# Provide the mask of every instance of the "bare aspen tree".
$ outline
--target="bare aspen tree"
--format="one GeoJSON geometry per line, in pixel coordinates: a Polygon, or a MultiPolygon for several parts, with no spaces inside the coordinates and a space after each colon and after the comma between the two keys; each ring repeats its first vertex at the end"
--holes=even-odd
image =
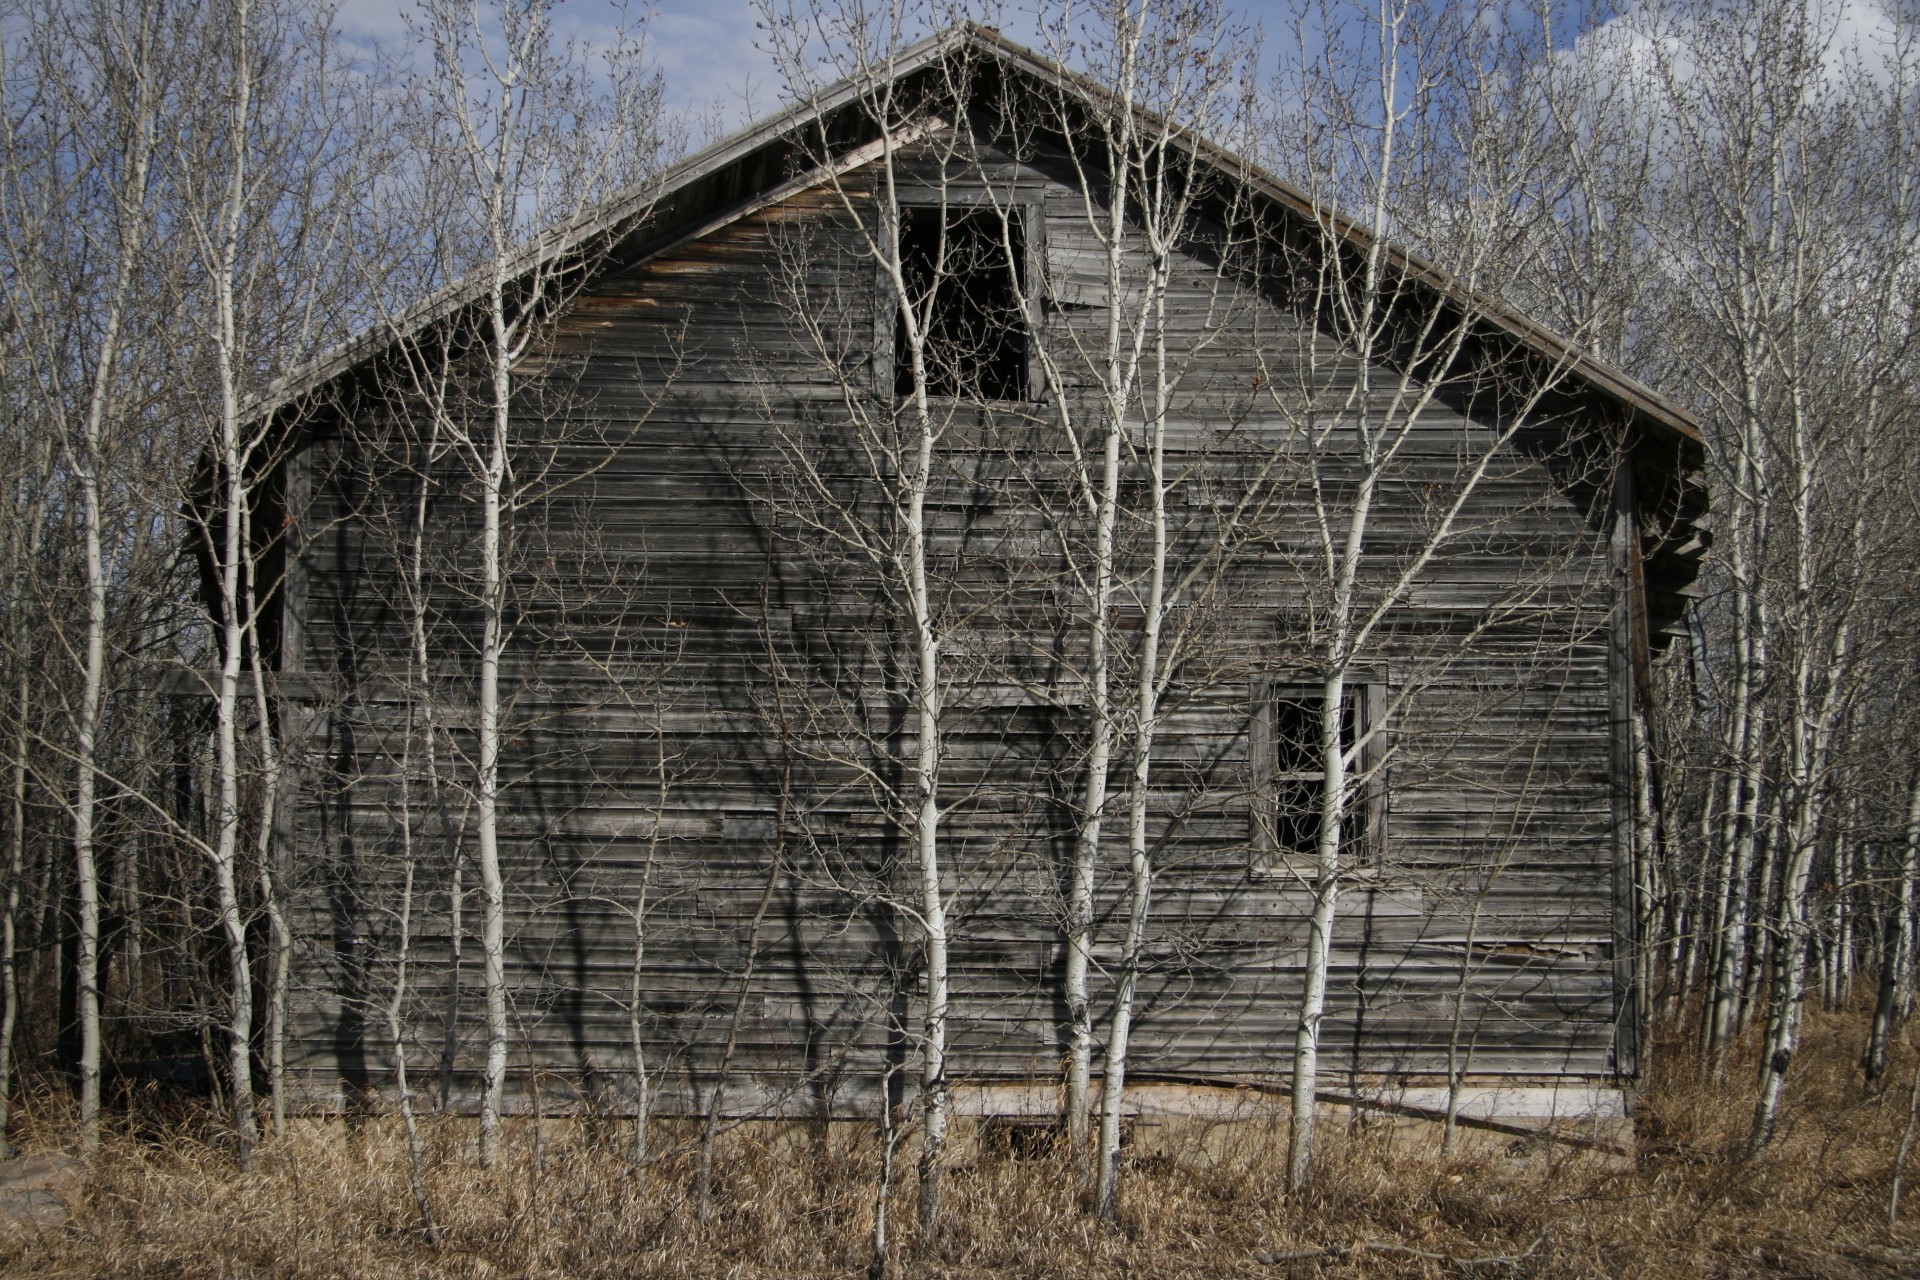
{"type": "Polygon", "coordinates": [[[1696,337],[1689,389],[1706,407],[1725,514],[1722,609],[1730,640],[1722,747],[1729,779],[1719,839],[1725,890],[1704,1038],[1717,1061],[1741,1021],[1741,1006],[1764,974],[1765,1046],[1750,1151],[1766,1147],[1796,1040],[1813,925],[1810,900],[1815,862],[1836,838],[1835,755],[1872,640],[1859,631],[1891,527],[1872,497],[1889,483],[1902,366],[1912,342],[1902,299],[1912,273],[1914,33],[1901,22],[1848,50],[1834,11],[1782,2],[1707,22],[1687,9],[1653,7],[1633,19],[1653,82],[1667,150],[1648,205],[1650,232],[1676,249],[1667,265],[1681,309],[1667,323],[1696,337]]]}
{"type": "Polygon", "coordinates": [[[629,1158],[636,1167],[643,1167],[649,1159],[653,1095],[646,1036],[643,1026],[642,986],[645,973],[648,917],[655,868],[662,845],[669,780],[665,726],[657,723],[655,730],[656,791],[653,822],[637,884],[633,887],[630,908],[633,924],[633,939],[627,998],[628,1031],[634,1090],[632,1137],[629,1158]]]}
{"type": "MultiPolygon", "coordinates": [[[[398,334],[384,405],[390,432],[373,442],[366,484],[379,495],[366,517],[396,562],[397,612],[405,620],[407,652],[404,691],[417,732],[416,768],[424,777],[424,796],[403,804],[397,819],[413,824],[409,839],[437,836],[445,881],[446,977],[439,1014],[441,1040],[435,1094],[438,1111],[450,1110],[458,1053],[465,940],[465,828],[473,797],[451,776],[459,756],[451,738],[459,719],[444,664],[436,662],[434,636],[446,603],[440,596],[455,571],[446,561],[433,514],[435,497],[445,486],[461,397],[461,380],[456,341],[441,331],[411,332],[412,288],[434,293],[453,288],[468,268],[470,246],[437,231],[454,221],[448,207],[457,202],[468,178],[451,165],[418,165],[377,154],[370,167],[372,217],[347,246],[380,330],[398,334]]],[[[411,97],[404,89],[375,107],[376,122],[407,112],[411,97]]],[[[405,80],[399,67],[382,67],[394,80],[405,80]]],[[[395,1044],[396,1069],[402,1049],[395,1044]]]]}
{"type": "Polygon", "coordinates": [[[1480,386],[1498,371],[1475,369],[1468,346],[1491,297],[1511,288],[1512,266],[1504,252],[1510,198],[1541,160],[1532,150],[1507,151],[1476,135],[1475,121],[1499,114],[1518,82],[1508,74],[1513,46],[1484,40],[1480,7],[1409,3],[1363,12],[1330,3],[1297,10],[1302,56],[1283,69],[1272,164],[1298,184],[1312,203],[1315,233],[1290,255],[1295,273],[1312,284],[1304,314],[1319,317],[1336,350],[1287,348],[1291,368],[1270,357],[1262,366],[1272,408],[1289,426],[1286,447],[1300,466],[1306,554],[1296,558],[1306,606],[1319,783],[1303,985],[1293,1050],[1288,1180],[1298,1188],[1311,1177],[1321,1036],[1352,806],[1375,728],[1344,732],[1355,674],[1389,630],[1393,613],[1469,525],[1482,485],[1513,466],[1510,449],[1543,395],[1575,365],[1577,345],[1552,368],[1527,372],[1496,419],[1441,427],[1441,393],[1480,386]],[[1396,537],[1391,554],[1374,553],[1376,508],[1436,429],[1453,433],[1451,473],[1419,516],[1417,533],[1396,537]],[[1412,287],[1401,247],[1415,237],[1457,284],[1453,301],[1428,300],[1412,287]],[[1330,376],[1335,363],[1352,371],[1345,381],[1330,376]]]}
{"type": "Polygon", "coordinates": [[[32,768],[29,758],[37,703],[36,672],[40,636],[33,624],[33,585],[40,574],[46,519],[46,498],[54,466],[53,433],[41,432],[37,446],[29,437],[40,416],[32,411],[34,380],[14,373],[33,366],[32,345],[48,336],[44,306],[56,295],[49,270],[54,260],[44,241],[64,193],[51,182],[33,183],[28,178],[37,146],[24,133],[27,122],[20,114],[31,107],[14,99],[13,46],[0,41],[0,174],[0,208],[4,208],[7,311],[0,348],[0,400],[10,429],[3,441],[10,490],[6,529],[8,616],[7,657],[12,669],[6,765],[9,774],[4,916],[0,916],[0,1081],[0,1159],[11,1154],[11,1106],[17,1032],[22,1019],[21,914],[29,868],[28,791],[32,768]]]}
{"type": "Polygon", "coordinates": [[[510,567],[514,556],[513,516],[529,501],[529,478],[515,469],[515,366],[537,341],[583,262],[578,252],[558,253],[558,241],[526,243],[534,232],[570,224],[604,195],[629,185],[652,144],[657,92],[633,41],[623,36],[607,57],[608,82],[599,85],[582,52],[560,42],[546,0],[512,0],[497,6],[438,0],[419,9],[420,32],[431,48],[434,70],[421,91],[431,162],[449,166],[467,180],[451,232],[475,256],[479,286],[476,333],[483,368],[475,370],[477,412],[456,419],[448,441],[480,508],[474,600],[478,614],[473,830],[475,867],[480,880],[480,936],[487,1033],[481,1112],[481,1161],[490,1165],[496,1158],[509,1043],[505,908],[500,843],[502,676],[512,638],[510,567]]]}
{"type": "MultiPolygon", "coordinates": [[[[435,543],[431,504],[449,445],[449,389],[452,378],[450,344],[443,341],[400,343],[401,386],[394,398],[404,405],[371,484],[379,494],[363,517],[395,560],[398,611],[404,623],[406,649],[399,678],[401,700],[398,750],[388,746],[377,776],[359,781],[386,782],[394,805],[389,821],[398,838],[398,904],[391,909],[387,961],[393,976],[381,1004],[394,1099],[407,1140],[409,1188],[428,1241],[437,1243],[439,1230],[426,1187],[426,1155],[417,1118],[409,1064],[409,975],[412,967],[416,893],[424,846],[435,833],[449,847],[441,850],[450,868],[458,868],[458,823],[450,811],[454,789],[445,776],[442,712],[446,692],[438,680],[431,633],[438,620],[433,592],[444,566],[430,562],[435,543]]],[[[458,1000],[458,906],[450,910],[449,968],[453,971],[447,1018],[450,1027],[458,1000]]],[[[444,1070],[440,1084],[443,1110],[450,1082],[444,1070]]]]}
{"type": "MultiPolygon", "coordinates": [[[[1104,288],[1100,297],[1075,296],[1070,304],[1095,309],[1104,325],[1093,332],[1037,324],[1028,338],[1044,385],[1044,417],[1057,432],[1067,480],[1066,510],[1050,514],[1080,607],[1085,649],[1077,689],[1083,721],[1075,839],[1063,920],[1067,948],[1062,984],[1069,1022],[1063,1110],[1069,1141],[1083,1159],[1090,1156],[1089,1101],[1096,1018],[1088,980],[1094,945],[1095,892],[1115,749],[1130,724],[1134,760],[1129,793],[1145,804],[1154,716],[1144,710],[1165,678],[1159,651],[1167,585],[1166,478],[1162,471],[1166,403],[1194,351],[1167,347],[1165,298],[1175,255],[1187,251],[1196,202],[1208,188],[1201,169],[1186,160],[1193,143],[1232,132],[1229,111],[1246,44],[1215,7],[1179,9],[1144,3],[1097,5],[1083,13],[1055,7],[1040,14],[1057,60],[1085,63],[1091,79],[1060,88],[1037,121],[1025,122],[1063,149],[1081,188],[1078,211],[1101,256],[1104,288]],[[1116,693],[1115,597],[1123,588],[1143,598],[1144,618],[1132,697],[1116,693]],[[1146,472],[1150,512],[1123,509],[1122,483],[1130,468],[1146,472]],[[1146,547],[1144,569],[1123,563],[1122,520],[1146,547]]],[[[1145,814],[1128,810],[1130,893],[1143,919],[1149,878],[1144,860],[1145,814]]],[[[1109,1082],[1123,1077],[1132,990],[1123,976],[1109,1048],[1109,1082]]],[[[1022,290],[1023,309],[1037,316],[1056,302],[1056,289],[1043,262],[1040,277],[1022,290]]],[[[1005,250],[1017,254],[1040,229],[1018,227],[1019,207],[1001,207],[1005,250]]],[[[1232,310],[1223,304],[1201,325],[1200,348],[1216,341],[1232,310]]],[[[1098,1159],[1100,1187],[1111,1188],[1112,1157],[1098,1159]]],[[[1030,499],[1045,508],[1051,500],[1037,488],[1030,499]]],[[[1009,120],[1023,121],[1019,106],[1007,104],[1009,120]]],[[[1095,1197],[1110,1213],[1112,1195],[1095,1197]]],[[[1110,1106],[1124,1087],[1108,1088],[1110,1106]]]]}
{"type": "MultiPolygon", "coordinates": [[[[399,1110],[407,1142],[409,1186],[422,1227],[430,1242],[437,1244],[439,1232],[425,1184],[425,1156],[416,1115],[408,1068],[406,1011],[413,922],[416,861],[413,839],[412,779],[414,745],[421,735],[416,729],[417,715],[410,706],[400,756],[396,762],[400,809],[396,822],[401,839],[401,881],[398,901],[394,908],[393,978],[385,1006],[385,1027],[391,1056],[396,1106],[399,1110]]],[[[427,736],[434,732],[431,718],[424,725],[427,736]]]]}
{"type": "Polygon", "coordinates": [[[260,478],[277,462],[284,428],[257,400],[274,378],[305,362],[307,352],[342,333],[341,315],[352,286],[333,269],[341,236],[354,225],[347,202],[357,178],[339,82],[331,80],[329,33],[270,0],[213,0],[201,32],[218,90],[195,152],[177,159],[183,218],[193,239],[205,289],[211,389],[204,454],[210,489],[199,504],[205,519],[202,554],[211,567],[219,668],[211,683],[217,779],[210,850],[217,916],[228,948],[228,1070],[241,1166],[247,1166],[257,1134],[252,1073],[255,1003],[246,880],[255,880],[268,923],[267,1044],[274,1131],[284,1129],[284,1022],[291,940],[272,860],[282,773],[277,714],[267,682],[268,652],[260,617],[281,584],[261,579],[261,554],[284,536],[255,518],[260,478]],[[243,761],[243,718],[251,715],[255,760],[243,761]],[[243,813],[243,792],[251,790],[253,813],[243,813]],[[254,848],[243,849],[243,830],[251,827],[254,848]],[[256,867],[251,877],[242,870],[249,851],[256,867]]]}
{"type": "Polygon", "coordinates": [[[257,1133],[251,1072],[253,984],[237,876],[241,817],[238,715],[246,620],[242,615],[244,560],[252,550],[247,545],[247,442],[243,442],[241,361],[245,358],[237,311],[235,277],[239,268],[241,225],[249,195],[253,94],[258,73],[250,0],[235,0],[224,25],[233,75],[227,86],[229,166],[223,191],[199,237],[213,288],[214,344],[219,392],[219,426],[215,439],[222,534],[216,552],[221,610],[221,667],[215,692],[217,794],[214,864],[218,916],[227,941],[231,981],[229,996],[229,1084],[232,1091],[239,1167],[248,1168],[257,1133]]]}
{"type": "MultiPolygon", "coordinates": [[[[898,4],[876,15],[854,6],[808,10],[768,4],[761,12],[791,97],[818,107],[827,78],[849,80],[876,141],[850,158],[820,155],[820,176],[852,231],[856,260],[870,263],[880,280],[875,330],[892,329],[892,370],[872,375],[885,386],[851,386],[844,402],[871,472],[860,479],[878,487],[882,520],[869,518],[807,455],[807,443],[794,438],[786,451],[798,465],[796,499],[779,504],[874,573],[902,627],[897,652],[886,656],[902,671],[911,727],[904,783],[885,799],[890,816],[910,845],[913,892],[902,910],[917,928],[924,1003],[917,1030],[920,1192],[916,1217],[924,1237],[938,1225],[951,1114],[949,866],[942,841],[943,724],[954,676],[949,619],[934,551],[928,504],[942,464],[942,444],[963,400],[982,391],[935,341],[936,312],[964,257],[980,252],[952,231],[950,185],[966,170],[970,143],[964,121],[940,118],[959,99],[948,91],[922,101],[893,74],[901,51],[941,16],[917,5],[898,4]],[[931,183],[936,194],[922,202],[938,222],[925,244],[909,249],[900,190],[909,158],[918,184],[931,183]],[[863,163],[869,184],[856,188],[844,175],[863,163]],[[828,33],[823,64],[812,42],[816,32],[828,33]]],[[[838,367],[845,334],[831,331],[832,315],[808,317],[796,307],[811,350],[838,367]]],[[[967,74],[962,64],[948,73],[958,80],[967,74]]]]}
{"type": "Polygon", "coordinates": [[[1916,770],[1908,787],[1908,806],[1896,846],[1898,851],[1892,891],[1886,895],[1890,902],[1881,912],[1884,934],[1880,945],[1878,987],[1863,1065],[1869,1085],[1878,1082],[1885,1070],[1903,975],[1908,973],[1912,964],[1912,937],[1909,922],[1913,914],[1916,874],[1920,866],[1920,770],[1916,770]]]}
{"type": "MultiPolygon", "coordinates": [[[[1209,199],[1225,206],[1211,215],[1232,227],[1237,196],[1195,156],[1201,142],[1234,136],[1235,89],[1246,68],[1247,44],[1218,8],[1117,4],[1057,17],[1057,54],[1078,53],[1094,78],[1061,91],[1042,127],[1067,156],[1080,185],[1080,212],[1101,256],[1104,289],[1066,298],[1044,269],[1033,287],[1047,301],[1093,308],[1102,324],[1095,332],[1037,324],[1029,338],[1045,384],[1045,418],[1058,432],[1067,478],[1067,510],[1054,517],[1072,589],[1080,600],[1085,650],[1080,677],[1084,716],[1079,804],[1065,917],[1068,1047],[1064,1102],[1069,1140],[1093,1165],[1095,1211],[1104,1218],[1117,1214],[1120,1136],[1133,1022],[1149,923],[1154,871],[1150,824],[1171,816],[1152,812],[1153,766],[1161,698],[1201,630],[1193,621],[1229,574],[1243,516],[1260,508],[1266,477],[1257,473],[1218,528],[1199,530],[1174,526],[1167,507],[1204,472],[1208,445],[1187,445],[1174,470],[1167,468],[1167,429],[1176,394],[1192,363],[1231,332],[1241,310],[1231,268],[1200,269],[1196,288],[1183,299],[1192,336],[1172,336],[1167,297],[1186,256],[1201,244],[1225,266],[1233,247],[1201,230],[1198,210],[1209,199]],[[1117,746],[1126,754],[1126,894],[1104,1056],[1098,1143],[1086,1150],[1094,1021],[1088,981],[1109,774],[1117,746]],[[1113,616],[1118,595],[1140,616],[1137,641],[1123,642],[1113,616]],[[1079,546],[1059,518],[1077,516],[1088,532],[1079,546]],[[1125,694],[1113,688],[1117,657],[1133,686],[1125,694]]],[[[1213,428],[1225,439],[1234,431],[1230,421],[1213,428]]]]}
{"type": "MultiPolygon", "coordinates": [[[[61,645],[78,672],[67,710],[69,732],[60,752],[71,764],[71,852],[78,914],[74,981],[79,1017],[78,1073],[83,1147],[94,1150],[99,1139],[101,1051],[99,819],[103,748],[99,735],[105,701],[110,639],[109,599],[118,498],[115,475],[132,402],[126,376],[129,351],[144,340],[143,323],[161,319],[140,305],[152,300],[158,151],[178,64],[179,15],[159,5],[103,3],[37,9],[25,50],[39,84],[41,119],[54,130],[41,144],[86,175],[71,191],[69,208],[107,250],[74,350],[44,348],[36,372],[44,393],[63,408],[51,424],[81,533],[82,625],[61,645]]],[[[50,296],[39,300],[46,321],[67,308],[50,296]]]]}
{"type": "Polygon", "coordinates": [[[43,437],[37,464],[20,465],[33,455],[15,456],[19,468],[7,538],[10,579],[16,596],[9,656],[16,665],[10,731],[8,839],[4,906],[0,921],[0,1026],[0,1159],[12,1154],[10,1130],[15,1034],[20,1021],[19,922],[27,864],[27,799],[31,716],[34,702],[33,673],[33,636],[22,583],[37,569],[44,528],[44,496],[52,464],[51,436],[43,437]]]}

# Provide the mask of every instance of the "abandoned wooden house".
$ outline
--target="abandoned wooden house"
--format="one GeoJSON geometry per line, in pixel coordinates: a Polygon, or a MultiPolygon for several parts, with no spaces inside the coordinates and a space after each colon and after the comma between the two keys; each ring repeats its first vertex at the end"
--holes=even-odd
{"type": "MultiPolygon", "coordinates": [[[[896,499],[918,378],[938,425],[925,470],[926,607],[940,634],[940,816],[953,990],[949,1071],[964,1111],[1043,1115],[1056,1106],[1067,1033],[1065,907],[1097,699],[1086,659],[1090,617],[1109,618],[1112,762],[1090,950],[1096,1035],[1113,988],[1127,888],[1128,709],[1139,667],[1153,542],[1142,424],[1165,426],[1165,655],[1145,817],[1155,873],[1139,969],[1132,1066],[1146,1100],[1247,1097],[1284,1080],[1300,1001],[1315,852],[1329,563],[1318,530],[1357,491],[1365,431],[1402,433],[1377,468],[1357,591],[1382,605],[1363,647],[1346,655],[1341,731],[1354,765],[1321,1053],[1328,1091],[1420,1102],[1452,1072],[1484,1089],[1483,1110],[1607,1110],[1636,1069],[1636,821],[1651,778],[1636,762],[1649,658],[1679,621],[1704,543],[1701,440],[1687,417],[1625,375],[1161,118],[1135,110],[1135,133],[1160,149],[1110,166],[1101,121],[1131,106],[986,30],[953,31],[712,148],[530,250],[505,296],[534,337],[511,371],[511,490],[503,498],[498,820],[513,1105],[630,1107],[640,1048],[660,1113],[698,1113],[714,1100],[739,1115],[859,1115],[914,1046],[922,984],[907,778],[917,745],[896,499]],[[1113,402],[1122,404],[1111,601],[1089,605],[1094,521],[1077,488],[1113,402]],[[1141,190],[1175,174],[1188,202],[1162,257],[1143,238],[1157,207],[1136,198],[1113,256],[1101,241],[1116,171],[1141,190]],[[1355,287],[1376,248],[1389,318],[1363,362],[1327,289],[1355,287]],[[1113,332],[1146,332],[1135,388],[1112,396],[1113,332]],[[912,369],[897,287],[921,307],[924,369],[912,369]],[[1159,308],[1132,308],[1162,268],[1159,308]]],[[[480,286],[438,296],[285,389],[268,573],[283,574],[265,629],[293,769],[279,852],[297,938],[288,1068],[297,1095],[322,1108],[390,1084],[389,1007],[395,1007],[419,1088],[449,1106],[473,1105],[485,1047],[475,823],[484,582],[477,551],[489,392],[480,286]],[[409,979],[392,1006],[403,923],[409,979]]]]}

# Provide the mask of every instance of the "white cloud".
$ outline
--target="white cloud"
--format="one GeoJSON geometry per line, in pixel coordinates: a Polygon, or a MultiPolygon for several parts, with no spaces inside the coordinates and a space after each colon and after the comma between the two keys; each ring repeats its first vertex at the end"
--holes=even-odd
{"type": "Polygon", "coordinates": [[[1880,89],[1892,83],[1904,63],[1910,80],[1915,50],[1901,45],[1900,22],[1879,0],[1787,0],[1775,12],[1787,21],[1762,22],[1757,8],[1736,22],[1722,6],[1636,3],[1555,55],[1565,68],[1583,68],[1602,77],[1604,89],[1640,100],[1664,81],[1684,93],[1704,75],[1718,77],[1755,70],[1763,60],[1756,45],[1763,39],[1800,41],[1808,55],[1817,55],[1821,75],[1807,77],[1808,93],[1840,88],[1859,76],[1880,89]]]}

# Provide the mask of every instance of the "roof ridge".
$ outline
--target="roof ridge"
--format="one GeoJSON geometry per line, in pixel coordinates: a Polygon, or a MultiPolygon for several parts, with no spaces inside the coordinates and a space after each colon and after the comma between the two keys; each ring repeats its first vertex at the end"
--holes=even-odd
{"type": "MultiPolygon", "coordinates": [[[[1006,64],[1091,100],[1116,97],[1115,91],[980,22],[968,18],[928,35],[876,61],[884,76],[849,74],[732,133],[569,218],[537,232],[510,258],[507,273],[513,279],[575,251],[595,236],[615,242],[637,228],[648,212],[681,190],[843,108],[879,83],[912,75],[942,57],[969,45],[1006,64]]],[[[1630,374],[1499,299],[1470,288],[1424,256],[1389,239],[1203,134],[1187,130],[1183,142],[1199,160],[1239,174],[1242,181],[1301,216],[1326,221],[1339,236],[1361,246],[1383,239],[1389,258],[1421,282],[1491,321],[1515,340],[1551,356],[1598,390],[1691,442],[1701,438],[1692,416],[1630,374]]],[[[275,380],[252,401],[253,415],[271,414],[478,301],[492,271],[482,266],[393,316],[382,319],[301,367],[275,380]]]]}

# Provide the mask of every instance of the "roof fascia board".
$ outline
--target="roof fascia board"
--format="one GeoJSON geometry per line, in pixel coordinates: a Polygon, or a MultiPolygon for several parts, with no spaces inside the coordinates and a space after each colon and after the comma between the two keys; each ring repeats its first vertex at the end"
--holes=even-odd
{"type": "MultiPolygon", "coordinates": [[[[1637,415],[1696,443],[1702,439],[1692,416],[1633,377],[1496,299],[1462,286],[1445,271],[1413,251],[1386,240],[1384,247],[1389,262],[1405,277],[1440,295],[1440,300],[1461,306],[1469,316],[1482,317],[1515,339],[1542,352],[1575,377],[1636,411],[1637,415]]],[[[1369,251],[1379,237],[1360,222],[1315,200],[1296,187],[1248,162],[1245,158],[1141,106],[1129,108],[1153,127],[1171,132],[1173,142],[1195,162],[1235,176],[1253,191],[1293,216],[1311,220],[1357,250],[1369,251]]],[[[985,27],[969,26],[971,38],[1027,77],[1095,104],[1117,98],[1109,88],[1042,57],[985,27]]]]}
{"type": "Polygon", "coordinates": [[[862,145],[731,206],[703,220],[673,230],[649,242],[621,266],[630,270],[688,243],[693,242],[803,192],[835,182],[848,173],[882,157],[890,148],[909,145],[949,125],[945,118],[936,116],[917,123],[914,127],[862,145]]]}
{"type": "MultiPolygon", "coordinates": [[[[616,243],[669,195],[745,160],[810,124],[827,120],[871,92],[878,80],[847,78],[725,138],[640,184],[536,236],[509,260],[505,273],[509,280],[580,251],[591,240],[602,237],[616,243]]],[[[426,329],[447,321],[486,297],[492,271],[482,267],[388,320],[378,323],[305,366],[271,383],[249,406],[248,416],[261,416],[278,411],[426,329]]],[[[956,28],[922,40],[888,60],[886,78],[896,82],[922,69],[966,41],[965,28],[956,28]]]]}
{"type": "MultiPolygon", "coordinates": [[[[578,252],[596,236],[618,241],[670,195],[834,116],[883,84],[900,82],[941,59],[972,48],[1040,86],[1071,95],[1093,107],[1116,98],[1110,89],[1014,43],[992,29],[967,22],[927,38],[875,64],[868,75],[846,78],[668,168],[657,177],[536,238],[508,265],[510,278],[578,252]]],[[[1691,416],[1637,380],[1496,299],[1464,287],[1424,257],[1387,240],[1383,247],[1389,263],[1404,277],[1552,361],[1573,378],[1632,411],[1635,420],[1697,448],[1702,438],[1691,416]]],[[[254,405],[254,413],[270,412],[314,391],[425,328],[446,321],[484,297],[490,274],[481,270],[271,386],[254,405]]],[[[1145,121],[1172,134],[1172,142],[1194,162],[1233,176],[1255,194],[1295,219],[1307,219],[1358,251],[1371,251],[1378,238],[1370,229],[1224,148],[1146,109],[1128,104],[1145,121]]],[[[707,215],[708,232],[806,186],[796,178],[724,215],[707,215]]],[[[707,232],[669,227],[643,252],[646,257],[707,232]]],[[[850,168],[835,164],[815,167],[823,179],[850,168]]]]}

